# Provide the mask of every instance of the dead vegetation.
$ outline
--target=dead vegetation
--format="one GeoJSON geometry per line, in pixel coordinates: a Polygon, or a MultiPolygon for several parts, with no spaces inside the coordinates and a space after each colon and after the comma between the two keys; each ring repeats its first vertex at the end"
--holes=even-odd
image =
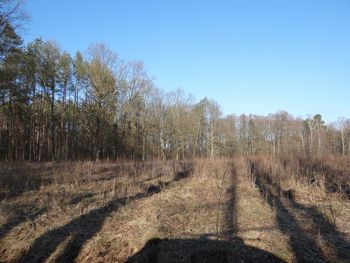
{"type": "Polygon", "coordinates": [[[346,159],[300,159],[251,157],[231,159],[200,159],[184,161],[125,162],[81,162],[36,164],[32,163],[2,164],[0,182],[0,262],[221,262],[350,262],[350,204],[347,193],[350,168],[346,159]]]}

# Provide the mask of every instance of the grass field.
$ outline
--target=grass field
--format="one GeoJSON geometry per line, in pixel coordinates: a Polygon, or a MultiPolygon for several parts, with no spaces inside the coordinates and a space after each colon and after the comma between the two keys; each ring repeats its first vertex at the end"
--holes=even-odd
{"type": "Polygon", "coordinates": [[[228,159],[200,159],[183,161],[115,162],[26,163],[0,164],[0,262],[238,262],[350,262],[350,205],[349,194],[350,160],[338,158],[308,160],[302,159],[272,159],[255,157],[228,159]]]}

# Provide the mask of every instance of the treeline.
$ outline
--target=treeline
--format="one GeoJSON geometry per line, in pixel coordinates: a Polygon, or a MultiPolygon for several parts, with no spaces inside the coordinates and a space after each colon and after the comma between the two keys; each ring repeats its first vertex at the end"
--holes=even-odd
{"type": "Polygon", "coordinates": [[[61,50],[56,43],[37,39],[24,46],[11,21],[9,11],[1,7],[0,18],[0,159],[8,161],[19,160],[44,161],[49,160],[72,160],[129,158],[142,160],[154,158],[165,159],[174,158],[178,159],[194,157],[269,154],[296,154],[305,156],[331,154],[350,154],[350,119],[341,119],[337,123],[326,126],[319,114],[305,120],[295,118],[286,112],[279,112],[268,116],[242,115],[238,117],[234,115],[223,116],[217,103],[206,98],[196,103],[191,97],[180,90],[172,92],[164,92],[156,87],[144,68],[142,62],[122,60],[104,44],[92,44],[84,56],[80,51],[73,55],[61,50]]]}

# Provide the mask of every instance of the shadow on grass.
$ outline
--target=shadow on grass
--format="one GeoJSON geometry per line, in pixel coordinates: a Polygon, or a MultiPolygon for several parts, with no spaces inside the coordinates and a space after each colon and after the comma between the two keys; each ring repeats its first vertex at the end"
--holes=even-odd
{"type": "Polygon", "coordinates": [[[91,198],[95,196],[95,194],[91,192],[87,192],[87,193],[80,194],[75,196],[70,200],[69,204],[74,205],[78,204],[79,203],[85,199],[87,199],[91,198]]]}
{"type": "Polygon", "coordinates": [[[341,232],[338,231],[335,225],[330,222],[328,218],[327,218],[315,207],[307,207],[303,205],[298,203],[294,201],[291,202],[294,208],[299,210],[303,212],[313,223],[317,228],[319,234],[327,243],[335,253],[337,257],[340,262],[350,262],[350,245],[341,232]]]}
{"type": "Polygon", "coordinates": [[[101,230],[105,219],[113,213],[119,210],[119,208],[133,201],[140,200],[152,195],[160,192],[163,187],[171,187],[172,183],[173,183],[189,176],[191,173],[187,172],[184,177],[181,173],[179,177],[180,170],[172,181],[162,183],[162,187],[154,186],[149,187],[146,192],[137,193],[136,195],[123,198],[115,198],[109,202],[103,207],[91,210],[90,212],[79,217],[71,221],[67,224],[56,228],[47,232],[36,239],[28,251],[20,258],[18,262],[42,262],[48,259],[53,254],[60,244],[66,240],[69,242],[65,245],[63,252],[54,260],[57,262],[73,262],[78,256],[83,245],[97,233],[101,230]]]}
{"type": "MultiPolygon", "coordinates": [[[[262,173],[262,175],[260,170],[260,174],[257,178],[257,185],[259,185],[260,192],[267,198],[267,202],[271,205],[278,205],[282,203],[278,200],[276,201],[276,196],[273,195],[272,191],[266,190],[269,187],[278,192],[282,192],[282,196],[286,197],[293,209],[302,213],[306,220],[308,220],[313,223],[314,228],[313,229],[316,234],[324,240],[337,260],[341,262],[350,262],[350,244],[342,233],[338,231],[335,225],[315,207],[308,207],[295,201],[294,195],[287,195],[284,193],[295,192],[291,190],[287,191],[283,191],[275,184],[273,184],[273,180],[270,175],[262,173]],[[265,184],[261,182],[265,179],[265,184]]],[[[300,162],[303,172],[307,175],[313,176],[318,173],[319,174],[326,173],[326,183],[328,186],[328,191],[332,192],[336,181],[336,179],[328,180],[327,178],[336,177],[340,174],[339,178],[344,178],[345,176],[342,171],[333,170],[330,166],[317,162],[307,162],[304,160],[300,162]]],[[[258,171],[255,171],[257,176],[258,171]]]]}
{"type": "Polygon", "coordinates": [[[141,263],[174,262],[197,263],[217,263],[250,262],[284,262],[284,261],[273,255],[263,250],[245,245],[240,238],[236,238],[233,240],[227,241],[204,239],[152,239],[148,241],[141,251],[140,251],[128,259],[127,263],[141,263]]]}
{"type": "Polygon", "coordinates": [[[255,183],[261,194],[265,199],[271,208],[275,208],[278,227],[280,231],[289,237],[289,244],[293,251],[295,258],[297,262],[327,262],[327,260],[325,259],[321,250],[317,245],[314,239],[305,233],[305,232],[299,225],[296,219],[288,210],[283,204],[280,198],[278,192],[282,189],[274,189],[277,187],[272,184],[272,177],[259,169],[257,163],[254,166],[254,171],[256,179],[255,183]]]}
{"type": "Polygon", "coordinates": [[[169,262],[208,263],[221,263],[244,262],[284,262],[283,260],[263,250],[245,245],[242,240],[236,236],[237,232],[236,219],[235,220],[236,208],[235,204],[236,196],[236,191],[235,187],[236,179],[236,175],[233,165],[231,169],[230,188],[228,189],[229,199],[227,203],[225,216],[226,226],[226,231],[219,233],[209,233],[200,235],[198,239],[150,239],[140,251],[128,259],[127,263],[146,263],[169,262]]]}
{"type": "Polygon", "coordinates": [[[229,195],[229,199],[227,203],[227,206],[225,218],[228,235],[229,240],[233,240],[236,236],[237,235],[236,210],[236,192],[237,176],[234,164],[231,164],[230,171],[230,187],[228,190],[229,195]]]}
{"type": "Polygon", "coordinates": [[[46,209],[48,208],[44,207],[25,215],[23,215],[12,217],[9,219],[7,223],[3,224],[0,228],[0,240],[6,236],[12,229],[27,221],[32,220],[33,220],[43,214],[48,210],[46,209]]]}
{"type": "MultiPolygon", "coordinates": [[[[42,262],[49,258],[51,254],[55,251],[59,244],[68,238],[70,238],[70,240],[56,262],[72,262],[78,255],[83,244],[97,233],[101,228],[106,217],[113,212],[118,210],[126,201],[126,198],[121,198],[119,199],[115,199],[111,201],[106,205],[100,208],[91,211],[73,220],[67,224],[47,232],[36,239],[29,250],[18,262],[42,262]]],[[[129,201],[133,200],[140,199],[146,196],[145,194],[135,195],[136,196],[129,197],[129,201]]]]}

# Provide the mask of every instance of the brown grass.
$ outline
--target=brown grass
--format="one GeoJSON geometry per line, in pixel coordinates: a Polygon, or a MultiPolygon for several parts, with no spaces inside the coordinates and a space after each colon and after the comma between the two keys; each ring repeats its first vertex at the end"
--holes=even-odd
{"type": "Polygon", "coordinates": [[[347,177],[350,171],[348,159],[329,158],[308,160],[254,157],[247,159],[199,159],[190,161],[118,162],[82,162],[37,164],[31,163],[0,164],[0,262],[155,262],[236,262],[240,260],[247,262],[282,262],[305,261],[314,262],[318,260],[350,262],[350,203],[346,193],[348,185],[347,177]]]}

